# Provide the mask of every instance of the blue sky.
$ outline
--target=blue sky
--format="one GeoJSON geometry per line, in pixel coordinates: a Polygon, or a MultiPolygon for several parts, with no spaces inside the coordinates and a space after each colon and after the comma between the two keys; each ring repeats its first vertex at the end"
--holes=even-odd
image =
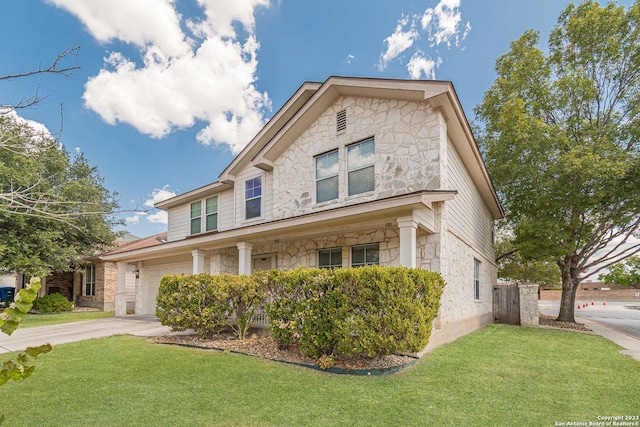
{"type": "Polygon", "coordinates": [[[0,82],[0,104],[10,104],[32,95],[37,87],[46,100],[32,109],[18,111],[21,117],[44,124],[53,134],[61,128],[60,104],[64,105],[61,141],[70,152],[81,151],[99,171],[109,189],[118,193],[127,231],[142,237],[166,230],[166,216],[161,212],[133,213],[136,208],[148,209],[153,202],[215,181],[224,167],[304,81],[323,81],[331,75],[452,80],[469,120],[474,120],[473,110],[495,78],[494,61],[509,49],[509,43],[529,28],[540,30],[543,42],[568,1],[554,0],[446,0],[396,1],[204,0],[16,0],[0,2],[0,19],[5,37],[0,38],[0,76],[49,66],[58,53],[71,46],[81,45],[78,55],[65,60],[64,65],[81,67],[70,77],[47,75],[0,82]]]}

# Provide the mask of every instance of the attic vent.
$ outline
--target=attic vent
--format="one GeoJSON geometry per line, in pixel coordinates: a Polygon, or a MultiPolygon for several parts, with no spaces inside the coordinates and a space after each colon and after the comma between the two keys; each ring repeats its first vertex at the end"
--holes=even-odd
{"type": "Polygon", "coordinates": [[[346,130],[346,110],[342,110],[337,113],[336,122],[337,128],[336,128],[338,133],[346,130]]]}

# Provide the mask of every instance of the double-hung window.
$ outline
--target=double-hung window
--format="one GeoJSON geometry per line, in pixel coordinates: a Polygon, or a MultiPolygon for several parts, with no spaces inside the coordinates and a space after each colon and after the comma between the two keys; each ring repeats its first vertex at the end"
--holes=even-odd
{"type": "Polygon", "coordinates": [[[379,265],[379,243],[363,245],[352,247],[351,252],[351,267],[358,267],[368,265],[379,265]]]}
{"type": "Polygon", "coordinates": [[[96,276],[95,265],[92,264],[86,267],[85,272],[85,289],[84,296],[95,296],[96,284],[96,276]]]}
{"type": "Polygon", "coordinates": [[[218,220],[218,196],[213,196],[205,200],[205,231],[212,231],[217,230],[218,220]]]}
{"type": "MultiPolygon", "coordinates": [[[[205,232],[217,230],[218,220],[218,196],[213,196],[204,200],[204,230],[205,232]]],[[[192,202],[190,206],[190,235],[200,234],[203,230],[203,213],[202,211],[203,201],[192,202]]]]}
{"type": "Polygon", "coordinates": [[[339,159],[338,150],[334,150],[332,151],[315,157],[316,192],[316,202],[318,203],[339,198],[338,197],[339,185],[339,159]]]}
{"type": "Polygon", "coordinates": [[[474,298],[477,300],[481,299],[480,298],[480,261],[476,259],[474,259],[474,298]]]}
{"type": "Polygon", "coordinates": [[[245,219],[249,219],[256,218],[261,216],[261,202],[262,190],[261,177],[256,177],[245,182],[245,219]]]}
{"type": "Polygon", "coordinates": [[[331,249],[324,249],[318,251],[318,267],[323,268],[330,269],[342,267],[342,248],[333,248],[331,249]]]}
{"type": "Polygon", "coordinates": [[[351,145],[347,147],[347,160],[348,182],[348,195],[354,195],[375,190],[375,175],[374,171],[375,157],[375,143],[373,137],[364,141],[351,145]]]}
{"type": "Polygon", "coordinates": [[[202,229],[201,225],[202,219],[201,221],[202,215],[202,202],[200,201],[195,202],[191,203],[190,208],[190,234],[192,235],[200,233],[202,229]]]}

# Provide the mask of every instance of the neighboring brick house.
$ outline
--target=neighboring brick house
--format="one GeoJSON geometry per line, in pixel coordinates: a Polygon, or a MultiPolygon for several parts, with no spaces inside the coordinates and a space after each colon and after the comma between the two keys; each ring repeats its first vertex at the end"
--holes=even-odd
{"type": "MultiPolygon", "coordinates": [[[[493,240],[494,222],[504,214],[451,82],[335,77],[322,82],[305,82],[221,174],[217,181],[156,204],[168,212],[167,242],[156,246],[102,255],[100,260],[114,262],[122,273],[133,266],[139,271],[135,301],[135,313],[153,315],[159,281],[164,274],[221,273],[245,274],[258,269],[310,267],[344,267],[374,264],[423,268],[441,273],[447,283],[430,345],[434,347],[492,322],[492,290],[497,278],[493,240]]],[[[126,282],[122,274],[116,296],[116,314],[125,314],[126,282]]]]}
{"type": "MultiPolygon", "coordinates": [[[[117,247],[104,253],[85,259],[86,263],[79,271],[55,273],[43,279],[41,293],[43,295],[55,293],[60,293],[80,307],[91,307],[106,311],[115,311],[115,298],[118,281],[118,270],[115,262],[102,260],[100,257],[111,254],[116,254],[122,251],[128,251],[160,244],[166,241],[166,233],[161,233],[150,237],[121,240],[116,241],[117,247]]],[[[135,266],[129,265],[125,272],[126,294],[127,312],[134,312],[136,276],[135,266]]]]}

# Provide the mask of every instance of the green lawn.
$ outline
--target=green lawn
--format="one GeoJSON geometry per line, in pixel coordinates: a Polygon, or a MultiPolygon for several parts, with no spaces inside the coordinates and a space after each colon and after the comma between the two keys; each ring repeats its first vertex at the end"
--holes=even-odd
{"type": "Polygon", "coordinates": [[[0,411],[7,415],[6,426],[151,426],[273,425],[292,426],[356,425],[369,426],[553,426],[555,422],[596,422],[598,416],[640,415],[640,363],[618,353],[618,347],[601,337],[574,332],[493,325],[436,350],[415,366],[398,374],[380,377],[358,377],[335,375],[234,354],[153,344],[132,336],[115,337],[57,346],[52,353],[39,358],[34,376],[22,382],[11,382],[2,387],[0,411]],[[14,412],[12,408],[28,410],[29,414],[14,412]]]}
{"type": "Polygon", "coordinates": [[[20,328],[50,325],[64,323],[96,319],[114,316],[114,312],[92,311],[86,312],[66,312],[58,313],[36,314],[29,314],[20,322],[20,328]]]}

